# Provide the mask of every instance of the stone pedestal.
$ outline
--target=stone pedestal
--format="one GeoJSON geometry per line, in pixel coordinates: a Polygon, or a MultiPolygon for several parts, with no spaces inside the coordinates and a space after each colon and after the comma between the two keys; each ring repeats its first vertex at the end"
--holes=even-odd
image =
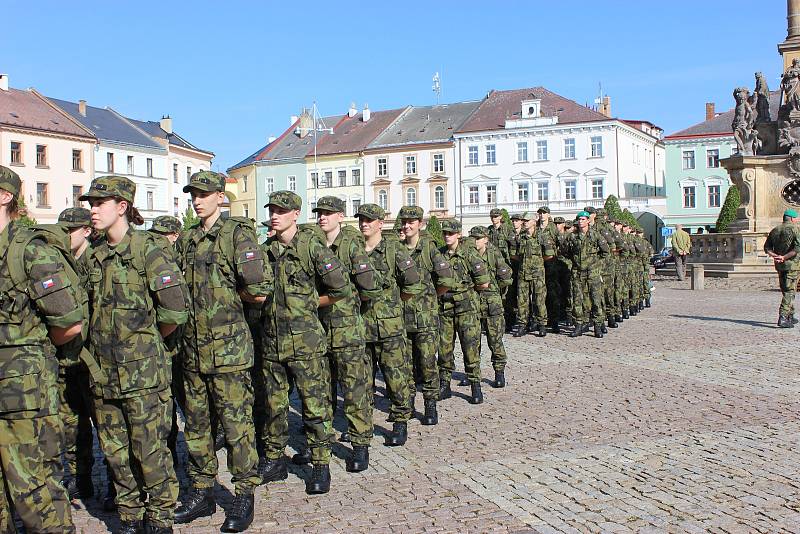
{"type": "Polygon", "coordinates": [[[730,278],[739,277],[759,277],[774,276],[775,272],[772,260],[764,253],[763,248],[767,232],[739,232],[728,233],[692,235],[692,248],[686,262],[692,265],[703,265],[705,276],[730,278]]]}

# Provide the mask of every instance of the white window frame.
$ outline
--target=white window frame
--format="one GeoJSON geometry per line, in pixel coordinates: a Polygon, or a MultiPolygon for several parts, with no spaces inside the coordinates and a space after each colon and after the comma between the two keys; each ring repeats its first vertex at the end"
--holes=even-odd
{"type": "Polygon", "coordinates": [[[605,191],[604,184],[604,178],[593,178],[590,180],[591,192],[591,199],[596,200],[603,199],[605,191]],[[599,181],[599,187],[600,191],[599,196],[596,192],[599,181]]]}
{"type": "Polygon", "coordinates": [[[682,170],[694,170],[696,167],[696,153],[695,149],[684,149],[681,154],[682,156],[682,170]]]}
{"type": "Polygon", "coordinates": [[[548,144],[547,140],[536,140],[536,161],[548,161],[548,144]]]}
{"type": "Polygon", "coordinates": [[[530,202],[530,184],[527,182],[517,182],[516,198],[518,203],[525,202],[530,202]]]}
{"type": "Polygon", "coordinates": [[[696,209],[697,205],[697,184],[693,183],[689,183],[682,186],[682,205],[683,209],[696,209]],[[691,188],[691,197],[693,201],[693,205],[688,207],[687,202],[687,190],[691,188]]]}
{"type": "Polygon", "coordinates": [[[719,147],[708,147],[706,150],[706,168],[719,168],[720,166],[719,159],[720,161],[720,152],[719,147]],[[709,165],[709,159],[711,155],[710,152],[716,152],[716,165],[709,165]]]}
{"type": "Polygon", "coordinates": [[[275,181],[274,177],[265,177],[265,191],[268,195],[269,194],[273,193],[275,189],[275,181]]]}
{"type": "Polygon", "coordinates": [[[387,210],[388,208],[388,193],[386,189],[380,189],[377,194],[377,198],[378,204],[382,209],[387,210]]]}
{"type": "Polygon", "coordinates": [[[468,166],[475,166],[479,165],[479,146],[473,145],[468,147],[468,166]]]}
{"type": "Polygon", "coordinates": [[[516,143],[517,151],[517,163],[523,163],[528,162],[528,145],[527,141],[520,141],[516,143]]]}
{"type": "Polygon", "coordinates": [[[478,205],[480,202],[480,187],[477,185],[469,185],[467,189],[468,195],[468,204],[473,205],[478,205]]]}
{"type": "Polygon", "coordinates": [[[485,147],[485,156],[487,165],[496,165],[496,144],[487,144],[485,147]]]}
{"type": "Polygon", "coordinates": [[[355,168],[350,170],[351,176],[351,185],[356,186],[361,186],[362,184],[361,169],[359,168],[355,168]],[[356,181],[356,176],[358,177],[356,181]]]}
{"type": "Polygon", "coordinates": [[[287,178],[287,186],[288,190],[293,192],[296,191],[296,175],[288,175],[287,178]]]}
{"type": "Polygon", "coordinates": [[[411,206],[417,206],[417,193],[415,187],[409,187],[405,189],[405,194],[406,204],[404,205],[411,206]]]}
{"type": "Polygon", "coordinates": [[[549,181],[540,181],[536,182],[537,196],[537,202],[545,202],[549,201],[549,181]],[[544,195],[541,194],[544,193],[544,195]]]}
{"type": "Polygon", "coordinates": [[[569,160],[576,159],[576,142],[575,138],[565,138],[563,142],[564,143],[563,150],[563,158],[569,160]]]}
{"type": "Polygon", "coordinates": [[[405,167],[405,176],[412,176],[417,174],[417,162],[416,155],[404,155],[405,167]]]}
{"type": "Polygon", "coordinates": [[[710,208],[720,208],[722,203],[721,192],[722,192],[721,185],[716,183],[706,185],[707,199],[707,206],[710,208]],[[717,201],[716,205],[712,205],[711,200],[712,199],[711,192],[711,188],[717,188],[716,202],[717,201]]]}
{"type": "Polygon", "coordinates": [[[376,177],[384,177],[388,176],[388,157],[383,156],[376,158],[376,177]]]}
{"type": "Polygon", "coordinates": [[[434,209],[440,210],[445,209],[446,203],[445,187],[441,185],[434,186],[434,209]]]}
{"type": "Polygon", "coordinates": [[[591,149],[590,153],[592,158],[598,158],[603,157],[603,140],[602,136],[590,136],[590,143],[591,149]]]}
{"type": "Polygon", "coordinates": [[[564,200],[569,201],[577,201],[577,180],[574,179],[564,180],[565,187],[564,194],[564,200]]]}
{"type": "Polygon", "coordinates": [[[439,153],[433,153],[432,158],[433,174],[443,174],[445,171],[445,154],[441,152],[439,153]]]}
{"type": "Polygon", "coordinates": [[[490,184],[486,186],[486,197],[488,205],[497,205],[497,184],[490,184]]]}

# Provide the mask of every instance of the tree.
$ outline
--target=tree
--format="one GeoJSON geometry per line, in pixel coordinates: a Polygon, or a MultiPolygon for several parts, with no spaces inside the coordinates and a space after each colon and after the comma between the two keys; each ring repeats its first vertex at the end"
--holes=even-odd
{"type": "Polygon", "coordinates": [[[716,222],[716,232],[728,232],[730,225],[736,218],[736,213],[741,202],[739,188],[735,185],[731,185],[727,193],[716,222]]]}
{"type": "Polygon", "coordinates": [[[617,197],[614,195],[609,195],[606,200],[604,206],[606,213],[610,219],[619,219],[622,215],[622,211],[619,204],[617,197]]]}
{"type": "Polygon", "coordinates": [[[18,208],[20,217],[16,220],[17,224],[24,226],[33,226],[37,224],[36,219],[29,216],[24,199],[21,194],[18,198],[18,208]]]}
{"type": "Polygon", "coordinates": [[[501,209],[502,217],[502,224],[505,226],[511,227],[513,226],[511,222],[509,213],[508,213],[507,209],[503,208],[501,209]]]}
{"type": "Polygon", "coordinates": [[[183,215],[182,224],[184,229],[192,225],[199,223],[200,221],[199,217],[197,217],[194,211],[191,207],[187,207],[183,215]]]}
{"type": "Polygon", "coordinates": [[[445,245],[444,239],[441,226],[436,216],[431,216],[428,221],[426,226],[426,230],[428,234],[434,241],[439,248],[445,245]]]}
{"type": "Polygon", "coordinates": [[[621,217],[622,222],[633,228],[640,228],[640,224],[634,215],[626,208],[626,209],[621,212],[621,217]]]}

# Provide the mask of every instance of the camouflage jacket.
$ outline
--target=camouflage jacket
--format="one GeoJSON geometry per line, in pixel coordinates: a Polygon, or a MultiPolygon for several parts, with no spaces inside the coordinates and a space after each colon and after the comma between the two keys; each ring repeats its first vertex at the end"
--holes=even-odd
{"type": "Polygon", "coordinates": [[[182,234],[178,242],[179,256],[191,297],[188,320],[184,329],[184,368],[190,371],[211,374],[237,371],[253,366],[253,340],[244,315],[244,306],[237,291],[243,290],[255,296],[266,296],[270,289],[270,271],[265,268],[263,251],[258,245],[253,226],[245,219],[220,217],[206,233],[200,224],[189,228],[182,234]]]}
{"type": "Polygon", "coordinates": [[[384,237],[377,246],[368,252],[369,258],[375,268],[381,275],[382,287],[380,296],[362,303],[362,313],[366,328],[366,339],[370,342],[376,342],[405,334],[402,293],[413,295],[412,299],[417,298],[426,290],[419,271],[405,246],[395,238],[384,237]]]}
{"type": "Polygon", "coordinates": [[[292,361],[321,357],[327,350],[326,335],[318,316],[319,296],[324,293],[333,298],[346,298],[351,291],[347,277],[339,261],[328,247],[313,232],[299,230],[287,245],[282,244],[276,236],[269,238],[263,246],[266,253],[266,259],[272,267],[274,290],[268,295],[263,314],[264,358],[269,361],[292,361]]]}
{"type": "Polygon", "coordinates": [[[475,254],[485,263],[489,277],[489,288],[479,292],[481,311],[486,311],[488,316],[503,315],[503,306],[501,294],[501,290],[509,286],[513,283],[513,274],[511,268],[506,262],[498,248],[488,243],[483,255],[476,249],[475,254]]]}
{"type": "Polygon", "coordinates": [[[573,234],[566,232],[558,234],[555,244],[557,259],[567,270],[571,270],[572,266],[572,260],[569,254],[569,244],[573,234]]]}
{"type": "Polygon", "coordinates": [[[572,270],[582,272],[586,271],[593,272],[598,272],[602,271],[602,266],[601,259],[607,256],[610,251],[606,239],[596,231],[591,230],[585,234],[580,231],[572,234],[565,244],[566,254],[572,262],[572,270]]]}
{"type": "Polygon", "coordinates": [[[187,320],[188,297],[184,280],[176,264],[157,244],[149,233],[131,229],[116,246],[110,246],[104,238],[94,245],[87,260],[90,268],[89,281],[91,308],[90,335],[92,350],[106,379],[106,383],[99,386],[103,397],[108,399],[132,398],[169,388],[170,365],[159,329],[158,323],[180,325],[187,320]]]}
{"type": "Polygon", "coordinates": [[[533,235],[525,233],[521,236],[520,243],[520,259],[521,263],[520,267],[519,278],[525,280],[530,280],[545,276],[544,271],[544,256],[555,256],[555,245],[551,240],[548,234],[537,229],[533,235]]]}
{"type": "Polygon", "coordinates": [[[604,271],[606,272],[613,271],[614,267],[614,258],[613,251],[616,247],[616,230],[609,224],[606,221],[598,219],[594,226],[595,231],[600,234],[600,236],[606,240],[609,248],[610,254],[604,258],[604,271]]]}
{"type": "Polygon", "coordinates": [[[439,297],[440,311],[445,312],[452,312],[457,314],[470,313],[477,313],[479,309],[479,296],[475,286],[490,283],[490,276],[486,265],[473,247],[459,245],[454,252],[443,247],[440,251],[451,267],[455,284],[445,293],[439,297]]]}
{"type": "Polygon", "coordinates": [[[794,250],[799,254],[784,262],[775,264],[776,271],[791,271],[796,269],[800,269],[800,229],[796,224],[785,222],[778,225],[770,231],[765,242],[764,247],[765,252],[769,251],[779,255],[784,255],[794,250]]]}
{"type": "Polygon", "coordinates": [[[56,349],[49,337],[48,327],[67,327],[86,320],[81,302],[85,299],[82,289],[71,285],[67,270],[72,268],[64,262],[60,252],[40,240],[26,241],[25,249],[19,250],[11,244],[19,234],[28,230],[11,221],[0,234],[0,419],[29,419],[58,413],[58,395],[55,387],[58,371],[56,349]],[[22,255],[25,278],[19,286],[10,274],[9,262],[17,260],[17,255],[22,255]]]}
{"type": "Polygon", "coordinates": [[[416,332],[432,328],[438,328],[438,313],[439,307],[436,287],[441,286],[450,288],[454,285],[453,272],[448,261],[443,257],[430,237],[421,235],[415,247],[408,249],[413,260],[417,267],[424,290],[414,298],[404,302],[405,324],[407,332],[416,332]]]}
{"type": "Polygon", "coordinates": [[[496,227],[492,224],[488,225],[487,228],[489,235],[489,242],[499,250],[503,256],[504,260],[508,263],[510,260],[510,251],[513,234],[513,229],[503,222],[499,227],[496,227]]]}

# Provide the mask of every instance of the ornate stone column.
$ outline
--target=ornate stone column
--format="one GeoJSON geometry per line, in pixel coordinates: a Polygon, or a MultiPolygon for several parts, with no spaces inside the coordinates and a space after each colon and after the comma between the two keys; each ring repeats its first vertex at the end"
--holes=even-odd
{"type": "Polygon", "coordinates": [[[786,40],[778,45],[778,49],[783,58],[783,71],[785,72],[791,64],[793,59],[800,58],[800,0],[787,0],[787,36],[786,40]]]}

